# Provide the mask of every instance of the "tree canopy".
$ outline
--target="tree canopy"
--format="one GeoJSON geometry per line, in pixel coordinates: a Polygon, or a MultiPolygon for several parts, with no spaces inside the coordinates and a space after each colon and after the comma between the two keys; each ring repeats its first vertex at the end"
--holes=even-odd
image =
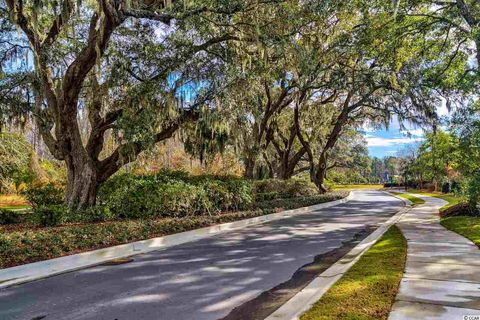
{"type": "Polygon", "coordinates": [[[4,0],[0,4],[0,122],[0,126],[21,124],[33,117],[44,142],[53,156],[66,164],[68,179],[66,202],[73,207],[85,207],[95,203],[97,188],[123,166],[157,143],[175,137],[182,139],[188,151],[201,159],[228,147],[234,150],[242,161],[248,178],[267,176],[286,179],[305,170],[321,192],[326,190],[324,183],[328,171],[335,167],[350,167],[365,161],[365,151],[357,132],[364,124],[387,125],[394,114],[402,121],[432,125],[439,123],[435,108],[445,99],[449,105],[465,100],[465,93],[473,90],[477,73],[469,60],[471,43],[478,45],[477,5],[463,2],[432,4],[428,1],[363,1],[296,1],[284,0],[210,1],[136,1],[114,0],[82,1],[63,0],[58,1],[4,0]]]}

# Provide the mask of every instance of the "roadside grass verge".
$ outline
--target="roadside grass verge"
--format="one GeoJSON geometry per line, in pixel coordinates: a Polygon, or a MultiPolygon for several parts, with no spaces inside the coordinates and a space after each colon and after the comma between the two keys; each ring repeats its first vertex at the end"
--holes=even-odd
{"type": "Polygon", "coordinates": [[[405,265],[407,249],[407,243],[402,233],[396,226],[392,226],[359,260],[319,301],[315,303],[313,307],[302,316],[301,320],[365,319],[387,319],[399,287],[405,265]]]}
{"type": "Polygon", "coordinates": [[[393,192],[391,191],[389,192],[398,196],[406,199],[410,201],[411,201],[414,206],[418,205],[426,203],[424,202],[426,201],[422,199],[412,195],[398,192],[393,192]]]}
{"type": "Polygon", "coordinates": [[[335,190],[344,190],[348,191],[353,190],[372,189],[378,190],[383,188],[383,185],[379,184],[353,184],[349,185],[334,185],[332,189],[335,190]]]}
{"type": "Polygon", "coordinates": [[[74,223],[51,227],[45,227],[41,228],[34,225],[22,224],[0,225],[0,269],[19,265],[112,246],[182,232],[223,223],[261,216],[267,214],[280,211],[337,200],[348,196],[348,192],[336,192],[336,193],[307,197],[291,198],[282,200],[278,199],[274,202],[262,202],[262,208],[257,207],[249,211],[235,212],[229,212],[213,215],[202,215],[171,218],[118,220],[105,222],[89,223],[74,223]]]}
{"type": "Polygon", "coordinates": [[[438,192],[431,192],[419,190],[411,189],[407,192],[413,193],[420,194],[433,197],[442,199],[448,202],[449,203],[445,205],[440,208],[439,211],[442,212],[446,210],[463,202],[464,202],[464,198],[458,197],[452,194],[445,194],[438,192]]]}
{"type": "Polygon", "coordinates": [[[452,216],[450,217],[446,217],[441,219],[441,225],[448,229],[457,233],[469,239],[473,242],[480,248],[480,217],[472,216],[452,216]]]}

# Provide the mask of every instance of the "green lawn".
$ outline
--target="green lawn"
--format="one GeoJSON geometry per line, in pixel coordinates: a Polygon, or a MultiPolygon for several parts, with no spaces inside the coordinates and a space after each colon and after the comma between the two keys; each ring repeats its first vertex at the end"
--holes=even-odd
{"type": "Polygon", "coordinates": [[[15,210],[29,209],[30,207],[29,203],[26,200],[26,199],[21,196],[17,195],[0,195],[0,208],[2,209],[15,210]]]}
{"type": "Polygon", "coordinates": [[[457,233],[473,241],[476,245],[480,247],[480,217],[466,216],[453,216],[451,217],[446,217],[441,219],[441,223],[444,227],[457,233]]]}
{"type": "Polygon", "coordinates": [[[403,198],[404,198],[411,201],[414,206],[422,204],[426,203],[424,202],[426,201],[422,199],[417,197],[410,194],[401,193],[397,192],[389,192],[391,193],[403,198]]]}
{"type": "Polygon", "coordinates": [[[16,205],[14,206],[6,206],[0,207],[0,209],[3,209],[15,211],[21,211],[29,209],[31,209],[31,206],[27,205],[16,205]]]}
{"type": "Polygon", "coordinates": [[[444,200],[448,202],[449,203],[445,205],[438,210],[441,212],[447,209],[464,201],[465,200],[460,197],[458,197],[452,194],[445,194],[437,192],[429,192],[420,190],[410,189],[409,188],[408,192],[420,194],[433,197],[439,198],[444,200]]]}
{"type": "Polygon", "coordinates": [[[306,313],[302,316],[300,320],[359,319],[365,320],[370,319],[387,319],[396,295],[403,273],[406,259],[407,245],[405,238],[396,226],[392,226],[379,240],[373,247],[369,249],[349,271],[306,313]]]}
{"type": "Polygon", "coordinates": [[[383,187],[383,185],[379,184],[352,184],[350,185],[334,185],[333,190],[349,190],[368,189],[382,189],[383,187]]]}

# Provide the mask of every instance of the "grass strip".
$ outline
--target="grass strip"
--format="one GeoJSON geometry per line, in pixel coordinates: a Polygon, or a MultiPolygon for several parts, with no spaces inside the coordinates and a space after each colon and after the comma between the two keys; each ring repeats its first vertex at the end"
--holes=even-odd
{"type": "Polygon", "coordinates": [[[407,191],[409,192],[428,196],[437,198],[442,199],[448,202],[449,203],[445,205],[440,208],[439,211],[442,212],[450,208],[463,202],[464,202],[464,198],[458,197],[452,194],[446,194],[434,192],[430,192],[419,190],[411,189],[407,191]]]}
{"type": "Polygon", "coordinates": [[[316,304],[302,316],[300,320],[361,319],[387,319],[399,287],[405,265],[407,249],[407,243],[402,233],[396,226],[392,226],[359,260],[316,304]]]}
{"type": "Polygon", "coordinates": [[[406,199],[410,201],[411,201],[414,206],[422,204],[426,203],[424,202],[426,201],[418,197],[414,196],[410,194],[403,193],[397,192],[391,192],[391,191],[389,192],[398,196],[406,199]]]}
{"type": "Polygon", "coordinates": [[[480,248],[480,217],[472,216],[452,216],[450,217],[446,217],[441,219],[441,225],[448,229],[457,233],[469,239],[473,242],[480,248]]]}

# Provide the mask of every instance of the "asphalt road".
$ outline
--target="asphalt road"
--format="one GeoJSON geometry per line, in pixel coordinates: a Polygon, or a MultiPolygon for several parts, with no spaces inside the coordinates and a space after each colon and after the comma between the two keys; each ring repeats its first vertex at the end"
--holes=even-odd
{"type": "Polygon", "coordinates": [[[98,266],[0,290],[0,320],[17,319],[34,320],[41,319],[67,320],[88,319],[113,320],[137,320],[141,319],[158,320],[207,320],[223,318],[235,307],[289,279],[298,268],[312,261],[315,256],[339,247],[367,225],[377,224],[386,220],[404,205],[402,201],[378,191],[362,191],[356,193],[354,199],[344,204],[284,219],[249,227],[236,231],[146,254],[135,256],[134,262],[113,266],[98,266]]]}

